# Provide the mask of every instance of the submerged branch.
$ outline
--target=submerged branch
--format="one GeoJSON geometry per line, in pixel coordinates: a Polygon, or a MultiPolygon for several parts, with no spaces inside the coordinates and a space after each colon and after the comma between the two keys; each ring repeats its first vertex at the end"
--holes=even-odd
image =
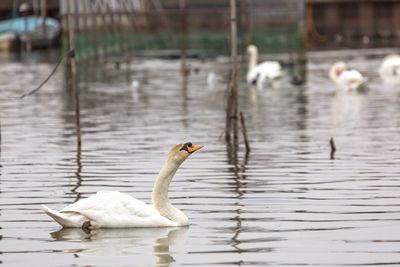
{"type": "Polygon", "coordinates": [[[69,58],[74,57],[75,53],[75,51],[76,50],[72,49],[65,54],[60,56],[55,66],[52,71],[46,79],[36,88],[20,96],[21,99],[27,96],[29,96],[35,93],[41,89],[49,80],[55,73],[57,69],[65,57],[69,58]]]}

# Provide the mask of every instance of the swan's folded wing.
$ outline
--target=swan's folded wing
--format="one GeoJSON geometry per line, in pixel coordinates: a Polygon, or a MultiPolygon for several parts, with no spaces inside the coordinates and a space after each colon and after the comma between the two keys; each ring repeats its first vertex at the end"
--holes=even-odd
{"type": "Polygon", "coordinates": [[[365,79],[359,71],[355,70],[348,70],[350,71],[345,71],[341,74],[339,78],[338,83],[344,85],[350,85],[354,83],[357,84],[365,82],[365,79]]]}
{"type": "Polygon", "coordinates": [[[94,221],[101,227],[141,227],[176,226],[176,223],[169,220],[160,215],[153,207],[126,194],[118,192],[108,191],[101,191],[95,195],[72,204],[61,210],[61,212],[77,212],[94,221]]]}
{"type": "Polygon", "coordinates": [[[153,215],[155,211],[151,206],[130,196],[130,195],[124,193],[113,191],[101,191],[96,194],[88,198],[80,200],[68,206],[61,210],[61,212],[68,211],[80,212],[86,210],[93,210],[110,212],[117,213],[129,213],[133,215],[141,217],[145,217],[153,215]]]}
{"type": "Polygon", "coordinates": [[[259,69],[259,71],[267,71],[265,72],[273,71],[273,72],[277,71],[281,71],[282,69],[282,68],[279,62],[275,61],[264,61],[256,66],[257,69],[259,69]]]}
{"type": "Polygon", "coordinates": [[[282,69],[280,63],[275,61],[266,61],[261,63],[260,63],[247,73],[246,79],[248,83],[255,84],[255,83],[260,84],[261,84],[265,81],[262,81],[267,78],[271,80],[278,78],[282,76],[282,69]]]}

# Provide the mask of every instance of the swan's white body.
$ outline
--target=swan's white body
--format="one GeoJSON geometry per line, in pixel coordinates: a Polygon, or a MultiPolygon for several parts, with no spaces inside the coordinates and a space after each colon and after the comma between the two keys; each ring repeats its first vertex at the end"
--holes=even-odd
{"type": "Polygon", "coordinates": [[[83,223],[87,221],[95,221],[98,227],[109,228],[149,227],[181,226],[180,224],[170,220],[161,215],[154,207],[136,199],[127,194],[114,191],[101,191],[87,199],[83,199],[64,208],[59,212],[55,211],[43,206],[43,210],[50,216],[60,224],[65,227],[82,227],[83,223]]]}
{"type": "Polygon", "coordinates": [[[329,75],[332,81],[334,81],[339,89],[347,91],[350,91],[362,89],[366,84],[367,80],[359,71],[355,70],[348,70],[346,64],[342,62],[336,62],[331,68],[329,72],[329,75]]]}
{"type": "MultiPolygon", "coordinates": [[[[113,191],[102,191],[86,199],[81,200],[66,207],[59,211],[53,210],[43,205],[43,211],[57,222],[64,227],[82,227],[85,222],[90,222],[91,226],[95,228],[118,228],[141,227],[160,227],[183,226],[188,225],[188,219],[184,213],[170,204],[168,197],[168,187],[173,177],[180,165],[188,156],[189,152],[179,150],[183,145],[177,145],[171,151],[156,180],[152,194],[153,205],[149,205],[130,196],[124,193],[113,191]]],[[[191,153],[201,148],[201,146],[192,146],[196,148],[191,153]]]]}
{"type": "Polygon", "coordinates": [[[258,54],[257,46],[251,45],[247,48],[247,52],[249,55],[249,64],[248,71],[246,76],[246,80],[248,84],[256,84],[257,86],[261,86],[268,82],[273,82],[273,81],[282,77],[282,68],[279,62],[275,61],[267,61],[257,64],[258,54]]]}
{"type": "Polygon", "coordinates": [[[400,55],[390,55],[385,57],[380,67],[379,72],[380,75],[385,82],[394,83],[399,83],[400,81],[400,55]]]}

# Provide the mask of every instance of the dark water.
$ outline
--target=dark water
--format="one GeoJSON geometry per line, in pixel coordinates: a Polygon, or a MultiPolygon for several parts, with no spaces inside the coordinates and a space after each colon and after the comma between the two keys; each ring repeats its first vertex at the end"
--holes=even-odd
{"type": "Polygon", "coordinates": [[[311,266],[400,266],[399,232],[400,208],[400,93],[396,88],[383,85],[377,74],[381,56],[369,57],[359,52],[348,59],[351,67],[358,68],[370,78],[370,91],[366,94],[335,94],[334,85],[328,80],[327,73],[330,64],[337,59],[321,54],[313,55],[308,65],[308,83],[302,87],[293,87],[285,78],[277,88],[261,91],[240,86],[241,109],[245,114],[252,150],[248,158],[244,156],[242,143],[236,160],[229,156],[226,145],[221,137],[224,127],[224,81],[211,88],[206,84],[209,71],[226,76],[228,65],[222,62],[190,62],[200,70],[191,75],[186,86],[182,85],[178,61],[151,60],[134,62],[131,73],[105,65],[103,71],[90,71],[93,67],[88,67],[81,79],[81,113],[82,149],[78,152],[75,131],[75,114],[72,98],[65,89],[64,73],[61,68],[40,92],[22,100],[15,98],[39,84],[52,69],[52,64],[3,61],[0,66],[1,144],[1,262],[7,266],[311,266]],[[192,224],[187,228],[101,230],[89,235],[77,229],[63,230],[40,211],[40,203],[57,209],[101,190],[119,190],[149,203],[154,179],[171,145],[187,141],[204,144],[205,148],[191,156],[183,165],[174,179],[170,192],[173,203],[188,215],[192,224]],[[337,149],[335,161],[329,159],[329,139],[332,135],[335,139],[337,149]],[[142,84],[136,90],[131,87],[131,80],[138,80],[142,84]]]}

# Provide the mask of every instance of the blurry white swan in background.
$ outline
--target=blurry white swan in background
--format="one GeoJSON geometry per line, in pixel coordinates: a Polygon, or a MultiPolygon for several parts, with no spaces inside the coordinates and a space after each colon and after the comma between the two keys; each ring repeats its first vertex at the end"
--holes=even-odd
{"type": "Polygon", "coordinates": [[[139,98],[139,90],[141,85],[139,80],[132,80],[131,83],[131,89],[132,97],[135,101],[136,100],[139,98]]]}
{"type": "Polygon", "coordinates": [[[280,63],[276,61],[265,61],[257,65],[258,55],[258,48],[254,45],[249,45],[247,48],[247,53],[249,57],[249,61],[248,70],[246,78],[247,84],[257,85],[257,87],[261,87],[267,82],[271,82],[282,77],[282,69],[280,63]]]}
{"type": "Polygon", "coordinates": [[[153,205],[149,205],[130,196],[124,193],[113,191],[101,191],[91,197],[81,200],[66,207],[59,212],[51,209],[43,205],[43,211],[57,222],[64,227],[82,227],[83,229],[106,228],[150,227],[158,227],[183,226],[188,225],[188,219],[184,213],[170,204],[168,197],[168,189],[172,179],[179,167],[188,157],[192,153],[202,148],[202,145],[194,145],[190,143],[175,145],[171,150],[166,161],[162,167],[155,182],[152,194],[152,199],[153,205]]]}
{"type": "Polygon", "coordinates": [[[380,75],[384,82],[391,83],[400,83],[400,55],[398,55],[392,54],[394,55],[389,55],[384,58],[380,67],[379,72],[380,75]]]}
{"type": "Polygon", "coordinates": [[[334,81],[339,89],[348,91],[359,90],[364,89],[366,85],[367,80],[359,71],[355,70],[349,70],[344,62],[336,62],[331,68],[329,72],[329,77],[330,77],[332,81],[334,81]]]}
{"type": "Polygon", "coordinates": [[[138,80],[133,80],[132,79],[131,84],[132,89],[137,90],[140,86],[140,81],[138,80]]]}

